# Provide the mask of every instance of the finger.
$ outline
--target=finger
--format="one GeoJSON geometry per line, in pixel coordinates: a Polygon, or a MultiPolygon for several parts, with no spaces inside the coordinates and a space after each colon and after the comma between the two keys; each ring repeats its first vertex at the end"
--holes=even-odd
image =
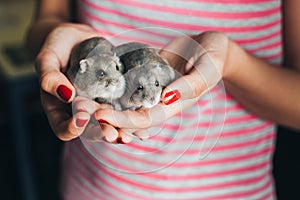
{"type": "Polygon", "coordinates": [[[81,136],[83,138],[90,141],[95,142],[105,142],[112,143],[117,140],[118,136],[119,135],[117,130],[113,127],[107,124],[102,124],[91,122],[93,123],[88,124],[87,128],[86,129],[81,136]]]}
{"type": "Polygon", "coordinates": [[[46,50],[41,52],[38,56],[36,60],[36,68],[39,74],[40,78],[40,83],[42,90],[55,96],[61,100],[65,102],[71,102],[75,95],[75,89],[71,83],[65,75],[61,72],[60,71],[60,63],[58,58],[55,53],[51,51],[46,50]]]}
{"type": "Polygon", "coordinates": [[[180,99],[181,100],[191,99],[196,98],[202,95],[207,89],[207,85],[205,80],[201,75],[200,73],[196,72],[195,73],[191,73],[187,75],[181,77],[176,80],[167,86],[162,93],[162,102],[166,105],[172,104],[180,99]]]}
{"type": "Polygon", "coordinates": [[[105,122],[112,125],[112,126],[117,127],[128,129],[148,129],[148,128],[159,124],[192,105],[197,102],[197,98],[187,100],[174,102],[173,104],[167,105],[160,103],[153,107],[149,109],[143,108],[137,110],[133,110],[119,111],[111,109],[107,109],[97,110],[94,115],[94,118],[100,122],[105,122]]]}
{"type": "Polygon", "coordinates": [[[133,139],[132,130],[130,129],[118,129],[119,136],[118,137],[116,141],[115,142],[119,144],[125,144],[130,143],[133,139]]]}
{"type": "Polygon", "coordinates": [[[84,97],[78,96],[76,96],[73,101],[72,103],[73,105],[73,112],[83,111],[89,113],[91,115],[97,110],[99,109],[112,108],[112,106],[108,104],[101,104],[97,102],[84,97]]]}
{"type": "Polygon", "coordinates": [[[79,137],[84,131],[90,119],[90,115],[88,113],[82,112],[77,113],[71,117],[68,115],[59,111],[54,111],[48,114],[48,119],[50,124],[57,136],[59,138],[64,141],[68,141],[75,138],[79,137]]]}
{"type": "Polygon", "coordinates": [[[117,139],[119,135],[118,131],[112,126],[107,124],[103,124],[103,122],[101,125],[103,138],[104,138],[106,142],[107,140],[107,142],[112,143],[117,140],[117,139]]]}
{"type": "Polygon", "coordinates": [[[150,132],[146,129],[140,129],[133,132],[134,137],[135,136],[141,140],[143,141],[146,140],[150,137],[150,132]]]}
{"type": "Polygon", "coordinates": [[[112,109],[104,109],[98,110],[94,113],[94,117],[98,122],[103,123],[111,124],[111,125],[119,128],[134,129],[138,129],[151,126],[152,122],[150,121],[151,119],[149,109],[146,109],[142,108],[136,111],[130,110],[123,111],[119,111],[112,109]]]}

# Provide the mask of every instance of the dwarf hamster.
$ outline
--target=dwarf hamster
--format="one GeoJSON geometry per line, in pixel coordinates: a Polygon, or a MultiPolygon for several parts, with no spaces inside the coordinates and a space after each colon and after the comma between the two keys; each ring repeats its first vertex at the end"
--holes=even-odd
{"type": "Polygon", "coordinates": [[[167,62],[162,59],[155,50],[148,45],[140,43],[134,42],[121,45],[116,48],[116,52],[126,69],[126,73],[124,75],[126,82],[126,88],[124,93],[119,100],[120,106],[122,110],[130,109],[135,110],[141,107],[150,108],[160,102],[162,90],[175,79],[175,71],[169,66],[167,62]]]}
{"type": "Polygon", "coordinates": [[[70,59],[69,68],[67,72],[67,76],[74,85],[76,89],[77,95],[84,96],[102,103],[111,103],[113,100],[122,96],[124,92],[125,86],[125,79],[123,75],[124,71],[124,67],[116,55],[113,50],[114,46],[107,40],[101,37],[93,37],[82,42],[75,46],[71,53],[70,59]]]}

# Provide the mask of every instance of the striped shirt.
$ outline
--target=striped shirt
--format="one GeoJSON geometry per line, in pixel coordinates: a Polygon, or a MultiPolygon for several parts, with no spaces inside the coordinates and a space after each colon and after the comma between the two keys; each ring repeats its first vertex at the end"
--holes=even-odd
{"type": "MultiPolygon", "coordinates": [[[[179,200],[197,199],[201,200],[230,199],[275,199],[274,184],[272,176],[272,157],[274,149],[274,142],[276,137],[274,124],[263,120],[248,112],[226,92],[223,84],[219,83],[199,100],[196,104],[173,117],[162,124],[150,129],[151,137],[145,141],[135,139],[132,143],[124,145],[114,145],[103,143],[93,143],[83,139],[76,139],[65,144],[65,150],[63,160],[63,171],[62,194],[64,199],[71,200],[86,200],[99,199],[107,200],[162,199],[179,200]]],[[[79,17],[81,22],[89,24],[93,27],[103,36],[115,43],[134,41],[144,42],[160,48],[176,37],[186,34],[197,34],[204,31],[215,30],[223,32],[249,52],[275,65],[280,65],[282,60],[281,15],[281,0],[153,0],[149,1],[129,0],[79,0],[79,17]]]]}

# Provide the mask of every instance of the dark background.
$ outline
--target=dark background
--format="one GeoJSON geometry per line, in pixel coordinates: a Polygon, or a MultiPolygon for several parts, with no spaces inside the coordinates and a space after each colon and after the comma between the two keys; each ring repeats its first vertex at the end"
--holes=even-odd
{"type": "MultiPolygon", "coordinates": [[[[27,196],[31,200],[55,200],[59,199],[59,181],[60,157],[63,143],[55,137],[48,124],[40,103],[38,81],[33,68],[33,59],[27,55],[23,45],[24,36],[31,19],[32,9],[34,6],[33,0],[0,0],[0,98],[0,156],[1,161],[0,168],[0,199],[9,200],[23,200],[23,196],[27,196]],[[5,70],[2,66],[9,66],[12,71],[5,70]],[[25,191],[30,191],[34,193],[27,193],[25,191]]],[[[300,132],[293,131],[284,127],[279,127],[275,153],[274,158],[274,174],[277,190],[277,195],[279,200],[299,199],[300,161],[300,132]]]]}

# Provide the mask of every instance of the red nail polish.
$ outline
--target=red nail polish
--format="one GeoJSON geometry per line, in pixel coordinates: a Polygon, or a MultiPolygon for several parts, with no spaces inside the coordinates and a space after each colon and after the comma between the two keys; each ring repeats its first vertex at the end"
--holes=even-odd
{"type": "Polygon", "coordinates": [[[127,144],[121,139],[123,138],[118,137],[120,138],[117,138],[116,142],[119,144],[127,144]]]}
{"type": "Polygon", "coordinates": [[[60,85],[57,89],[57,93],[58,93],[60,97],[66,101],[67,101],[71,98],[72,94],[72,90],[71,90],[67,87],[64,85],[60,85]]]}
{"type": "Polygon", "coordinates": [[[107,123],[108,125],[108,122],[106,120],[100,119],[97,121],[100,123],[107,123]]]}
{"type": "Polygon", "coordinates": [[[168,105],[178,100],[178,98],[179,100],[181,96],[178,90],[174,90],[174,91],[167,92],[164,97],[163,99],[163,103],[167,105],[168,105]]]}
{"type": "Polygon", "coordinates": [[[86,124],[87,120],[80,119],[76,119],[76,126],[78,127],[82,127],[86,124]]]}

